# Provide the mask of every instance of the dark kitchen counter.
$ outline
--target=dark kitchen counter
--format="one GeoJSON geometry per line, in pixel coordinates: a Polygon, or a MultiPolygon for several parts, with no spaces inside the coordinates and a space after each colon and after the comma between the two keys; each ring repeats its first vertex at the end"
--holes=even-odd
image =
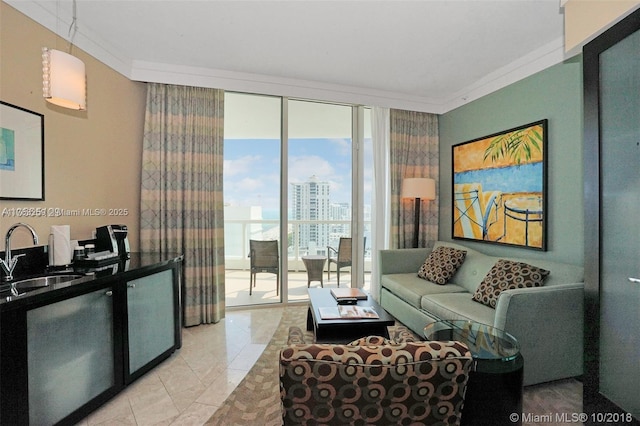
{"type": "Polygon", "coordinates": [[[89,291],[94,288],[102,286],[109,281],[134,279],[141,275],[146,275],[156,269],[165,267],[169,264],[183,261],[183,254],[135,253],[131,253],[130,259],[122,260],[116,263],[95,268],[81,267],[72,266],[68,268],[50,270],[46,268],[32,269],[16,277],[16,281],[35,277],[53,275],[82,274],[81,278],[29,291],[18,296],[13,296],[10,291],[9,284],[3,283],[0,287],[0,312],[26,307],[30,305],[38,305],[45,304],[54,299],[67,298],[71,293],[89,291]]]}
{"type": "Polygon", "coordinates": [[[47,270],[45,250],[37,246],[21,259],[21,269],[15,276],[17,281],[42,276],[76,274],[80,277],[58,284],[56,279],[48,286],[29,291],[19,288],[24,294],[15,296],[3,288],[0,308],[0,424],[33,425],[60,425],[75,424],[155,367],[181,347],[182,318],[181,297],[183,255],[177,253],[167,255],[132,253],[130,259],[95,268],[81,267],[47,270]],[[42,402],[56,401],[56,405],[42,402]]]}

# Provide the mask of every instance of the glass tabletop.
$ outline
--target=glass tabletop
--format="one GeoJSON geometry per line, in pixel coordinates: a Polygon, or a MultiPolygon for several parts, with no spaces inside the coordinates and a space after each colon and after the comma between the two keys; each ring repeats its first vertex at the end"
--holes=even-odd
{"type": "Polygon", "coordinates": [[[514,359],[519,355],[520,349],[518,342],[511,334],[488,325],[482,324],[474,321],[464,320],[442,320],[427,325],[424,329],[424,335],[427,340],[433,341],[437,340],[446,341],[450,340],[459,341],[467,345],[474,359],[479,360],[496,360],[509,361],[514,359]]]}

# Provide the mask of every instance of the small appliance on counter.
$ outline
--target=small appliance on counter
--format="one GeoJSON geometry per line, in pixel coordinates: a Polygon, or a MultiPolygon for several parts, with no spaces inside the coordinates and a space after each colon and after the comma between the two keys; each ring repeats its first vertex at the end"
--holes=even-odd
{"type": "Polygon", "coordinates": [[[130,256],[130,248],[128,238],[128,230],[126,225],[115,225],[108,225],[96,228],[96,251],[99,252],[108,251],[112,253],[117,254],[120,259],[128,259],[130,256]]]}
{"type": "Polygon", "coordinates": [[[53,267],[68,266],[71,262],[71,249],[72,251],[70,236],[70,225],[55,225],[51,227],[48,241],[49,261],[49,265],[53,267]]]}

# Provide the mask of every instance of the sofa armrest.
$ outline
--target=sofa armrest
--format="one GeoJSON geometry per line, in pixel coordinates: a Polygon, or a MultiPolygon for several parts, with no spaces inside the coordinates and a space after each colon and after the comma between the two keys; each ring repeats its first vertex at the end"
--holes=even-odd
{"type": "Polygon", "coordinates": [[[413,272],[417,273],[420,267],[424,262],[427,257],[432,250],[429,248],[413,248],[409,249],[388,249],[379,251],[379,269],[380,275],[413,272]]]}
{"type": "Polygon", "coordinates": [[[497,302],[494,326],[507,331],[507,329],[527,331],[533,326],[543,327],[547,324],[551,326],[557,326],[556,322],[564,320],[574,324],[583,324],[583,309],[584,283],[572,283],[545,287],[524,288],[505,290],[500,295],[497,302]],[[535,318],[536,324],[530,322],[535,318]],[[546,321],[552,319],[554,321],[546,321]]]}
{"type": "Polygon", "coordinates": [[[546,381],[544,376],[555,377],[570,377],[582,374],[583,346],[583,312],[584,283],[572,283],[545,287],[505,290],[500,294],[496,307],[494,327],[507,331],[519,340],[524,358],[530,361],[529,366],[525,360],[525,384],[546,381]]]}

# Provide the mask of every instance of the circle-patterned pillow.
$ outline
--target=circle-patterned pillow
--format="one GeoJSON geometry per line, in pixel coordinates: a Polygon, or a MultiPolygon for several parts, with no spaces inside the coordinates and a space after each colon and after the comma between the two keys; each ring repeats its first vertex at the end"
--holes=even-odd
{"type": "Polygon", "coordinates": [[[442,285],[446,284],[455,273],[465,260],[466,254],[466,250],[461,250],[450,247],[440,246],[432,251],[418,271],[418,276],[429,281],[442,285]]]}
{"type": "Polygon", "coordinates": [[[486,305],[495,309],[500,293],[505,290],[510,289],[542,286],[545,278],[549,275],[550,271],[524,263],[500,259],[496,263],[487,274],[473,295],[473,300],[486,305]]]}

